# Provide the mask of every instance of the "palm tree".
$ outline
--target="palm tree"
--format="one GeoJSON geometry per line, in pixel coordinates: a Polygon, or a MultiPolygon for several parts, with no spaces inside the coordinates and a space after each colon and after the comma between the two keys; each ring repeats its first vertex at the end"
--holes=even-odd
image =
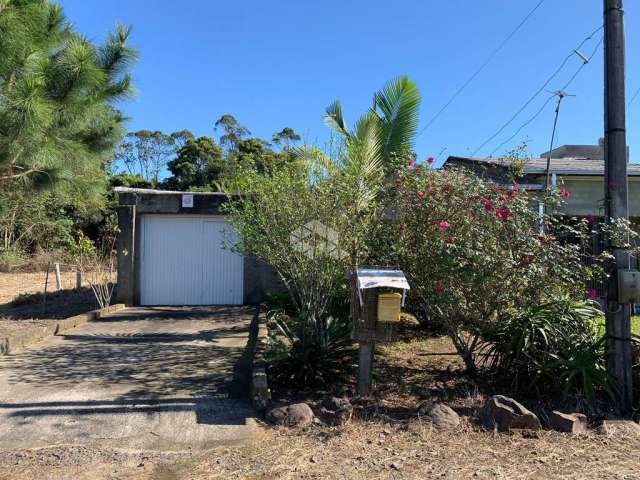
{"type": "Polygon", "coordinates": [[[343,138],[348,149],[350,144],[366,142],[370,145],[369,154],[381,162],[387,172],[393,169],[398,159],[404,158],[412,153],[417,130],[421,97],[417,85],[406,76],[402,76],[389,82],[380,90],[374,94],[372,107],[356,123],[354,131],[349,131],[346,125],[340,101],[333,102],[326,110],[325,119],[326,124],[343,138]]]}

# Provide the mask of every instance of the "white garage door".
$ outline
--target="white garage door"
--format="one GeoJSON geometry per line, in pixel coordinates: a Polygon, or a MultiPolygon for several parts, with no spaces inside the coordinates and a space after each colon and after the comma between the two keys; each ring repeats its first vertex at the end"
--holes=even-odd
{"type": "Polygon", "coordinates": [[[140,301],[141,305],[238,305],[243,303],[243,257],[222,247],[223,240],[235,238],[228,222],[219,217],[191,215],[144,215],[142,219],[141,246],[140,301]]]}

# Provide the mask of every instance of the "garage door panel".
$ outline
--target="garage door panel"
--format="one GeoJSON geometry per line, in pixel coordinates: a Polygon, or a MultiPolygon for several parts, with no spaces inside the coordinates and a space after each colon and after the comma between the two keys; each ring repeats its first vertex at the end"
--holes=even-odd
{"type": "Polygon", "coordinates": [[[241,256],[231,253],[227,248],[235,242],[236,236],[227,222],[204,221],[205,242],[211,242],[208,248],[204,249],[203,261],[209,267],[204,270],[204,279],[202,284],[204,297],[214,299],[227,299],[230,304],[241,304],[243,296],[242,288],[237,288],[243,285],[243,260],[241,256]],[[221,249],[227,254],[224,255],[217,254],[221,249]]]}
{"type": "Polygon", "coordinates": [[[140,287],[142,305],[193,305],[216,304],[242,304],[243,260],[241,256],[222,248],[222,230],[229,229],[227,222],[213,217],[200,216],[152,215],[144,215],[142,223],[142,245],[140,287]]]}

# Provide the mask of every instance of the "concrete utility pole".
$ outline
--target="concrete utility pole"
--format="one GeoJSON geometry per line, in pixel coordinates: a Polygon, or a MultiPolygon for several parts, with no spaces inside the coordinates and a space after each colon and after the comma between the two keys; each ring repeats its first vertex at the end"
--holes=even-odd
{"type": "MultiPolygon", "coordinates": [[[[623,17],[623,0],[604,0],[604,34],[605,70],[604,74],[605,98],[604,113],[605,147],[605,217],[607,221],[621,218],[628,219],[628,200],[625,113],[625,47],[623,17]]],[[[630,265],[629,253],[622,245],[618,245],[608,239],[607,246],[615,258],[615,266],[609,278],[606,318],[607,350],[607,362],[609,371],[616,377],[620,391],[617,406],[620,414],[627,414],[631,413],[633,397],[632,378],[631,324],[631,305],[627,303],[619,303],[618,271],[629,269],[630,265]]]]}

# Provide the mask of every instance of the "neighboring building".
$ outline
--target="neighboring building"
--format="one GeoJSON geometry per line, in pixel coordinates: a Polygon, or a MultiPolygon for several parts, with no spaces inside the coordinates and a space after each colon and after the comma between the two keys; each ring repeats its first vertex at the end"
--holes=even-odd
{"type": "Polygon", "coordinates": [[[220,208],[228,198],[225,194],[165,191],[118,187],[114,189],[119,195],[118,222],[120,231],[118,241],[118,271],[117,300],[128,305],[215,305],[252,304],[261,302],[267,292],[281,291],[282,287],[271,268],[251,258],[245,258],[222,245],[234,239],[233,233],[220,208]]]}
{"type": "MultiPolygon", "coordinates": [[[[602,146],[576,145],[565,145],[551,151],[550,171],[551,183],[560,186],[564,186],[571,194],[563,208],[565,214],[573,216],[584,216],[589,215],[600,216],[604,215],[604,166],[602,146]]],[[[498,183],[506,183],[511,161],[503,158],[482,158],[449,156],[443,167],[462,166],[498,183]]],[[[526,189],[536,191],[544,188],[548,151],[539,158],[526,160],[524,164],[524,175],[517,181],[526,189]]],[[[629,213],[630,217],[640,217],[640,164],[628,163],[629,213]]]]}

